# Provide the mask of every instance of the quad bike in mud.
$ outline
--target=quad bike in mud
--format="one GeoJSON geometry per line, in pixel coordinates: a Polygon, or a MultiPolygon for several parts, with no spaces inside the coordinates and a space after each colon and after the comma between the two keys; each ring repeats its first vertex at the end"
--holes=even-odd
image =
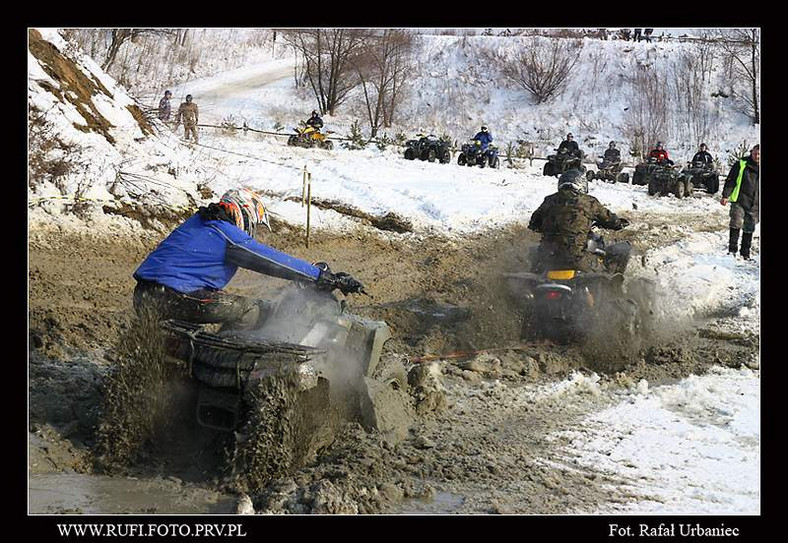
{"type": "Polygon", "coordinates": [[[296,133],[289,136],[287,144],[290,146],[296,146],[308,148],[317,147],[328,150],[333,150],[333,142],[327,138],[330,132],[323,133],[311,126],[307,126],[304,122],[300,126],[293,129],[296,133]]]}
{"type": "Polygon", "coordinates": [[[543,175],[548,176],[559,176],[567,171],[571,169],[577,169],[584,172],[586,169],[582,162],[582,155],[569,154],[566,149],[562,149],[555,154],[549,155],[543,169],[543,175]]]}
{"type": "Polygon", "coordinates": [[[645,178],[647,186],[647,191],[650,196],[657,195],[661,196],[672,194],[677,198],[682,198],[692,196],[693,192],[693,188],[690,179],[681,174],[679,166],[665,163],[657,163],[655,158],[650,158],[645,178]]]}
{"type": "Polygon", "coordinates": [[[562,344],[581,341],[590,337],[602,337],[611,342],[631,343],[650,334],[653,324],[654,283],[648,279],[640,278],[625,280],[623,273],[610,271],[616,269],[612,262],[619,250],[619,244],[614,244],[606,248],[602,236],[590,233],[587,250],[598,256],[602,271],[587,272],[560,266],[550,266],[541,273],[521,272],[504,274],[510,290],[523,305],[524,315],[521,338],[535,340],[547,340],[562,344]]]}
{"type": "Polygon", "coordinates": [[[612,183],[629,183],[630,178],[628,173],[622,171],[623,169],[623,164],[619,161],[614,161],[600,157],[604,159],[601,162],[597,163],[597,171],[589,170],[586,173],[586,177],[589,182],[598,179],[612,183]]]}
{"type": "Polygon", "coordinates": [[[185,368],[198,389],[194,414],[200,426],[233,436],[229,463],[234,477],[249,489],[259,488],[273,478],[299,466],[333,439],[331,422],[339,416],[383,432],[402,432],[401,428],[388,428],[390,413],[380,413],[379,396],[389,394],[407,394],[407,376],[401,362],[387,359],[381,364],[382,345],[392,336],[386,322],[369,320],[347,312],[344,300],[340,301],[333,294],[295,283],[277,303],[261,301],[261,317],[253,330],[232,330],[208,331],[209,326],[168,319],[161,323],[168,360],[185,368]]]}
{"type": "Polygon", "coordinates": [[[451,162],[451,151],[449,142],[432,134],[427,135],[417,134],[415,138],[410,140],[406,141],[405,146],[404,157],[409,160],[419,159],[425,161],[433,162],[437,159],[442,165],[451,162]]]}
{"type": "Polygon", "coordinates": [[[688,179],[691,184],[695,189],[704,190],[710,194],[715,194],[719,191],[720,175],[713,166],[700,161],[696,161],[689,163],[681,173],[684,177],[688,179]]]}
{"type": "Polygon", "coordinates": [[[460,154],[458,156],[458,165],[476,166],[483,167],[488,166],[492,168],[498,168],[500,163],[498,152],[498,148],[490,143],[486,149],[482,149],[480,140],[471,140],[462,146],[460,154]]]}

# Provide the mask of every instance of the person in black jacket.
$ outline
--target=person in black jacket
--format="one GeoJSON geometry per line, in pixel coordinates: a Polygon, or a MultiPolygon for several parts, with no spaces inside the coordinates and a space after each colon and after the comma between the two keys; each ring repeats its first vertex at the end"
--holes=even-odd
{"type": "Polygon", "coordinates": [[[608,149],[604,153],[604,160],[613,163],[617,163],[621,161],[620,150],[617,149],[615,141],[610,141],[608,149]]]}
{"type": "Polygon", "coordinates": [[[724,205],[731,204],[730,215],[729,247],[728,252],[733,255],[737,254],[740,232],[743,228],[740,253],[745,260],[750,260],[750,250],[755,226],[759,220],[759,143],[752,148],[750,155],[736,162],[731,169],[725,181],[720,202],[724,205]]]}
{"type": "Polygon", "coordinates": [[[565,140],[560,143],[558,150],[559,154],[563,148],[571,156],[580,156],[580,151],[577,142],[573,140],[573,135],[570,133],[568,133],[565,140]]]}
{"type": "Polygon", "coordinates": [[[694,156],[692,160],[693,163],[697,162],[701,162],[705,165],[711,167],[713,163],[713,158],[711,154],[707,151],[707,147],[705,143],[701,143],[699,150],[694,156]]]}

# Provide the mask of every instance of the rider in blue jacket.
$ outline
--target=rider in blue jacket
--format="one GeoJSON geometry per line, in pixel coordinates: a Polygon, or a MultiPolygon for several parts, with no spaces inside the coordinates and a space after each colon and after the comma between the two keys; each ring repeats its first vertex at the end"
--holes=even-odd
{"type": "Polygon", "coordinates": [[[319,289],[330,290],[338,289],[344,293],[360,292],[364,286],[346,273],[332,273],[325,263],[311,264],[256,241],[253,237],[256,225],[264,224],[270,229],[265,208],[259,196],[249,189],[229,190],[218,202],[204,207],[173,231],[142,263],[134,273],[137,284],[134,293],[134,306],[138,313],[145,307],[154,309],[161,318],[177,318],[197,323],[227,323],[239,328],[251,328],[262,316],[262,302],[222,291],[240,267],[284,279],[315,283],[319,289]]]}
{"type": "Polygon", "coordinates": [[[489,145],[493,140],[493,136],[489,131],[487,125],[482,125],[480,131],[475,135],[473,139],[479,141],[481,144],[481,150],[486,151],[489,145]]]}

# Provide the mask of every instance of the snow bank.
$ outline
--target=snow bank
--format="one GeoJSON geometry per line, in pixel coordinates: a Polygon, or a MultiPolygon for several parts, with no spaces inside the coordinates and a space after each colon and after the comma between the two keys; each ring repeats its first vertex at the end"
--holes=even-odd
{"type": "Polygon", "coordinates": [[[580,425],[580,430],[552,435],[551,440],[560,437],[571,440],[565,451],[565,460],[576,462],[583,468],[622,478],[621,489],[643,496],[636,502],[587,513],[676,514],[717,514],[728,515],[760,513],[760,391],[759,374],[744,368],[738,370],[715,368],[707,375],[689,377],[676,384],[632,392],[618,404],[588,417],[580,425]]]}

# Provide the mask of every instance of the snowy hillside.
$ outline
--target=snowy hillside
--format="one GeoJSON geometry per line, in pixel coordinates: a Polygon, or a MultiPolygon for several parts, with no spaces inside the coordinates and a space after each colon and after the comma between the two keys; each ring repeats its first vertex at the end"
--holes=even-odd
{"type": "Polygon", "coordinates": [[[101,220],[104,213],[115,213],[144,206],[174,210],[189,208],[200,197],[193,168],[157,137],[157,128],[152,124],[132,97],[89,58],[69,48],[56,30],[30,30],[28,59],[29,147],[29,201],[36,207],[31,220],[43,212],[59,215],[64,211],[79,210],[81,218],[88,220],[101,220]]]}

